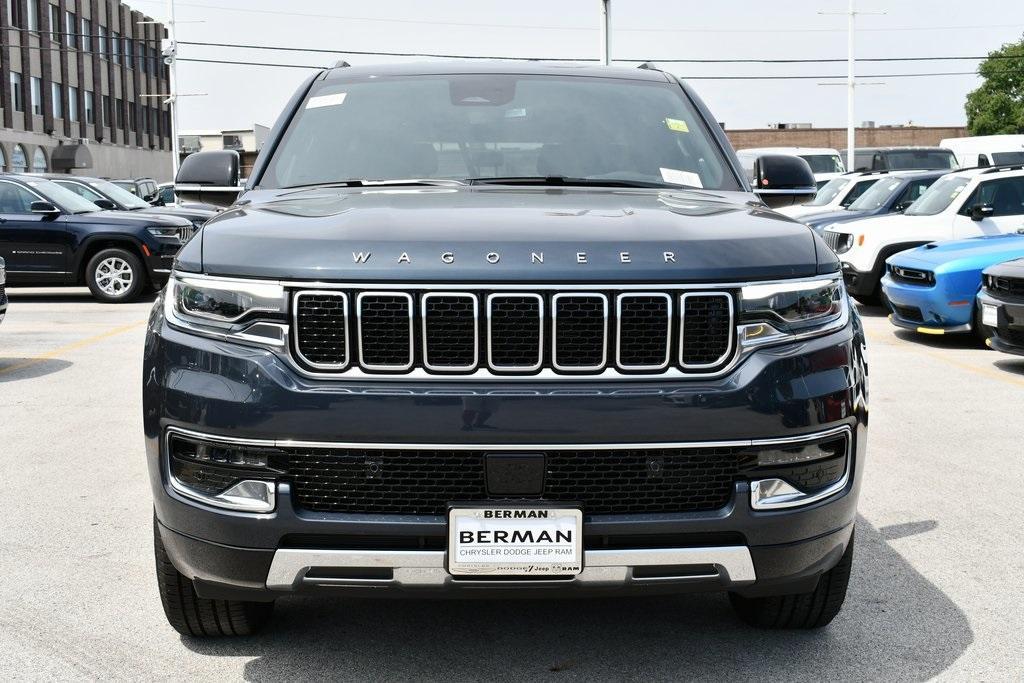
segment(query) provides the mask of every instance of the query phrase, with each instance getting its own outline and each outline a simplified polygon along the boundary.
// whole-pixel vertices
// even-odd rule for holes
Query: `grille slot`
[[[487,299],[489,368],[498,371],[527,372],[539,369],[543,361],[543,333],[544,311],[543,298],[537,294],[526,293],[522,294],[490,294]]]
[[[312,368],[337,370],[343,368],[348,364],[349,354],[349,343],[347,329],[348,307],[348,296],[343,292],[301,291],[294,294],[295,336],[295,350],[300,359]]]
[[[422,330],[424,367],[431,370],[450,371],[466,371],[474,369],[478,362],[478,299],[473,293],[429,293],[422,296]]]
[[[360,364],[369,370],[402,371],[410,369],[413,364],[413,300],[410,294],[399,292],[362,292],[357,299],[357,309],[360,350]]]
[[[671,297],[664,293],[619,294],[616,307],[618,352],[616,362],[620,368],[632,370],[656,370],[666,368],[670,360],[671,326]]]
[[[605,295],[597,293],[559,293],[552,296],[553,353],[552,364],[557,370],[580,371],[599,371],[605,366],[607,358],[608,314],[608,301]]]
[[[991,292],[1006,294],[1016,297],[1024,297],[1024,279],[999,276],[991,276],[989,288]]]
[[[905,306],[893,304],[893,309],[896,316],[905,321],[917,323],[923,323],[924,321],[923,315],[921,309],[917,307]]]
[[[687,293],[680,296],[681,326],[680,365],[685,369],[704,369],[717,367],[731,355],[734,335],[733,326],[733,309],[731,296],[725,293]]]
[[[519,499],[558,502],[581,502],[588,514],[703,511],[719,509],[730,501],[734,484],[757,457],[742,447],[547,451],[543,494]],[[443,515],[449,502],[488,500],[484,451],[440,450],[326,449],[288,448],[289,472],[298,506],[310,511]]]

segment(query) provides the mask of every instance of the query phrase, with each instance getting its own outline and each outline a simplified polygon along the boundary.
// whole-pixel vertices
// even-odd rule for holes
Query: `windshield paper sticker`
[[[703,188],[702,182],[699,175],[695,173],[673,169],[665,168],[659,168],[664,182],[669,183],[699,188]]]
[[[667,127],[672,131],[684,133],[688,133],[689,129],[687,124],[685,121],[671,118],[665,118],[664,121]]]
[[[305,109],[311,109],[332,106],[337,106],[343,104],[347,93],[342,93],[317,96],[310,98],[307,103]]]

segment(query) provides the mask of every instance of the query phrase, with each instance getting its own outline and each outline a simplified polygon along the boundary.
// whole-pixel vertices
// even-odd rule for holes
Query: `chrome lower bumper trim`
[[[438,588],[457,585],[520,586],[550,585],[615,586],[655,583],[718,580],[724,587],[753,583],[756,577],[749,549],[744,546],[718,547],[615,550],[593,550],[585,552],[583,572],[571,578],[546,580],[461,580],[445,571],[445,551],[398,551],[281,549],[276,551],[266,581],[267,589],[291,592],[307,586]],[[316,569],[346,569],[346,576],[316,576]],[[636,577],[633,570],[638,567],[659,567],[656,575]],[[389,578],[381,578],[380,569],[391,570]],[[358,576],[361,569],[366,570],[366,577]]]

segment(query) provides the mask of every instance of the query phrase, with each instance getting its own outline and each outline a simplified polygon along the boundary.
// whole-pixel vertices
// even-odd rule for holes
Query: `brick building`
[[[842,149],[846,147],[847,128],[775,128],[769,129],[749,129],[727,130],[726,134],[736,149],[764,147],[816,147]],[[856,143],[858,147],[919,146],[937,146],[942,139],[967,136],[967,129],[962,127],[884,126],[882,127],[860,128],[856,129]]]
[[[115,0],[0,0],[0,170],[9,172],[50,171],[116,177],[152,176],[158,180],[171,180],[171,158],[170,115],[161,98],[140,96],[146,94],[165,94],[169,91],[168,74],[160,51],[165,29],[139,12]]]

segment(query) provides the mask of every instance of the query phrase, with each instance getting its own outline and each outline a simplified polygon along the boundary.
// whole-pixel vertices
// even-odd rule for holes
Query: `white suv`
[[[800,205],[786,206],[774,209],[779,213],[798,220],[804,217],[815,214],[836,211],[845,208],[851,204],[876,182],[890,172],[886,171],[877,171],[860,173],[846,173],[831,180],[818,190],[817,194],[810,202]]]
[[[893,254],[931,242],[1013,232],[1024,228],[1024,165],[958,170],[940,178],[902,214],[892,214],[825,226],[823,236],[827,244],[839,255],[849,293],[862,302],[878,302],[879,283],[884,271],[886,259]]]

